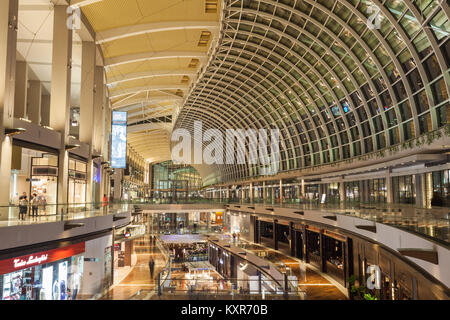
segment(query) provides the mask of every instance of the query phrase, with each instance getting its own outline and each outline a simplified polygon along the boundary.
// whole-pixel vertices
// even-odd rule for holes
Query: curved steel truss
[[[383,1],[373,0],[227,0],[225,6],[221,41],[202,79],[195,86],[177,117],[175,128],[184,128],[193,132],[194,121],[203,121],[203,129],[260,129],[279,128],[282,140],[280,146],[281,172],[348,159],[395,145],[444,126],[450,119],[449,93],[450,83],[449,5],[445,0],[387,0]],[[242,165],[217,165],[215,181],[232,181],[260,175],[259,165]]]

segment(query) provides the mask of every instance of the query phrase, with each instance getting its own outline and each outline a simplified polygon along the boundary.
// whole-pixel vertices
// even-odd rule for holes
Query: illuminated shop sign
[[[85,252],[85,243],[84,242],[61,248],[51,250],[18,257],[0,261],[0,274],[6,274],[24,269],[30,268],[36,266],[57,261],[80,254]]]
[[[119,169],[126,169],[127,140],[127,112],[112,112],[112,123],[111,134],[112,138],[111,143],[111,167]]]

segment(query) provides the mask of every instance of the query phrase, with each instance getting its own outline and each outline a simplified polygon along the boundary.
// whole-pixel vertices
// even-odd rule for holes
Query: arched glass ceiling
[[[281,132],[281,171],[288,171],[352,158],[398,144],[443,126],[450,118],[448,93],[450,83],[449,6],[446,0],[388,0],[384,1],[350,0],[283,0],[277,1],[231,0],[226,2],[222,38],[214,58],[202,78],[192,92],[178,116],[175,128],[186,128],[192,131],[194,120],[202,120],[204,130],[211,128],[279,128]],[[217,180],[229,181],[258,176],[261,169],[256,165],[225,165],[217,167]],[[372,19],[373,13],[380,11],[376,20]]]

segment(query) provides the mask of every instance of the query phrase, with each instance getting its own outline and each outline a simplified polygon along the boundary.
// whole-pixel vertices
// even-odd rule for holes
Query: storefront
[[[325,230],[322,238],[323,244],[323,253],[326,265],[325,266],[325,271],[342,284],[345,285],[346,282],[345,277],[345,244],[346,240],[345,237],[339,235]]]
[[[259,235],[258,234],[259,242],[259,243],[269,247],[274,248],[274,226],[273,221],[268,220],[270,219],[264,220],[260,218],[257,221],[258,225],[258,229]]]
[[[319,198],[319,185],[317,184],[306,184],[305,187],[305,198],[308,200],[318,200]]]
[[[437,171],[429,173],[426,173],[426,182],[425,186],[426,190],[426,202],[427,206],[435,206],[450,207],[450,170],[444,170],[442,171]]]
[[[386,191],[387,191],[386,184],[386,180],[387,179],[383,178],[381,179],[377,179],[369,180],[369,199],[370,203],[386,203],[387,200],[387,196]]]
[[[340,199],[340,195],[339,191],[340,183],[336,182],[332,183],[328,183],[324,185],[326,194],[327,195],[326,200],[327,198],[327,203],[339,203]]]
[[[358,181],[354,181],[350,182],[346,182],[344,183],[345,193],[345,201],[348,202],[359,202],[360,200],[360,182]]]
[[[84,205],[86,201],[86,196],[87,174],[87,162],[80,159],[76,159],[70,156],[69,161],[69,175],[68,184],[69,182],[68,191],[68,204]]]
[[[392,178],[392,183],[394,199],[394,203],[407,204],[415,204],[415,196],[416,198],[415,189],[415,175],[410,175],[408,176],[400,176]]]
[[[287,255],[291,255],[291,242],[290,233],[289,222],[285,222],[279,221],[276,225],[276,238],[278,250],[283,253]]]
[[[308,262],[320,269],[322,268],[321,257],[321,239],[320,231],[315,229],[312,229],[312,227],[307,227],[311,230],[306,230],[306,244],[307,262]]]
[[[55,206],[46,206],[57,203],[58,179],[58,156],[57,152],[47,148],[40,150],[38,145],[35,149],[24,147],[22,142],[14,141],[13,144],[11,168],[10,202],[14,204],[18,204],[19,197],[26,191],[29,201],[31,195],[36,194],[38,199],[39,207],[38,214],[43,215],[56,214]]]
[[[230,279],[234,278],[236,270],[234,270],[234,259],[233,255],[228,252],[220,247],[213,244],[208,244],[208,255],[210,264],[216,268],[216,271],[226,279]]]
[[[80,291],[83,277],[84,264],[85,242],[74,244],[74,245],[12,258],[0,261],[0,288],[1,300],[75,300]]]
[[[235,234],[241,238],[249,241],[253,241],[254,239],[253,233],[251,231],[251,223],[250,219],[251,215],[248,213],[226,212],[226,219],[225,223],[226,229],[230,234]]]

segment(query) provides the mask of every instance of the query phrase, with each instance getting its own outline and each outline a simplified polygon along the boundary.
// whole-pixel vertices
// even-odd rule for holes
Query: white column
[[[393,191],[391,175],[390,173],[391,169],[390,168],[386,170],[386,192],[387,202],[388,204],[392,204],[393,202]]]
[[[250,202],[253,202],[254,196],[254,190],[253,183],[250,183],[249,192],[250,192],[249,196],[250,200]]]
[[[93,127],[93,150],[101,154],[103,141],[102,139],[105,134],[105,130],[109,130],[106,126],[106,121],[105,117],[107,116],[104,103],[105,97],[104,67],[100,66],[95,66],[94,89],[93,112],[94,129]]]
[[[9,196],[12,148],[12,139],[4,134],[5,128],[11,128],[13,123],[14,111],[15,76],[17,38],[18,10],[18,0],[2,0],[0,3],[0,141],[1,145],[0,150],[0,191],[0,205],[8,205],[10,200]],[[8,210],[0,210],[0,220],[4,220],[8,219]]]
[[[58,203],[67,203],[68,199],[68,166],[69,160],[68,153],[65,149],[65,145],[68,140],[70,113],[71,81],[72,34],[72,30],[68,29],[66,23],[68,18],[66,5],[58,5],[54,7],[53,49],[52,60],[52,75],[50,105],[50,126],[61,133],[61,141],[59,157],[58,196]]]
[[[29,87],[27,97],[28,102],[27,105],[27,111],[28,119],[33,123],[39,125],[41,124],[41,109],[42,89],[41,82],[36,80],[32,80],[34,81],[29,81]]]
[[[93,143],[94,121],[94,85],[96,57],[96,48],[94,42],[82,41],[82,48],[81,79],[82,84],[80,94],[80,126],[79,135],[80,141],[89,145],[90,147],[90,151],[87,166],[86,202],[88,203],[93,202],[93,194],[92,196],[93,188],[92,186],[93,182],[93,166],[92,155],[94,150]]]
[[[425,193],[425,179],[426,175],[424,174],[415,174],[415,184],[414,189],[415,187],[416,203],[416,207],[422,207],[426,204]]]
[[[80,123],[79,138],[81,142],[92,145],[92,141],[94,129],[94,86],[96,54],[95,42],[82,41],[81,81],[80,102]]]
[[[343,176],[339,181],[339,188],[340,202],[343,203],[345,202],[345,188]]]
[[[14,110],[14,116],[17,118],[25,118],[26,114],[27,104],[27,99],[28,77],[28,64],[24,61],[19,61],[15,63],[16,67],[15,87]]]
[[[267,182],[263,181],[263,185],[262,189],[263,187],[263,193],[262,191],[263,195],[263,202],[265,202],[267,198],[266,183]]]
[[[50,95],[42,95],[41,100],[41,125],[44,126],[49,126],[50,124]]]
[[[283,182],[281,178],[280,180],[279,186],[280,198],[280,204],[284,203],[283,202],[284,193],[283,192]]]

